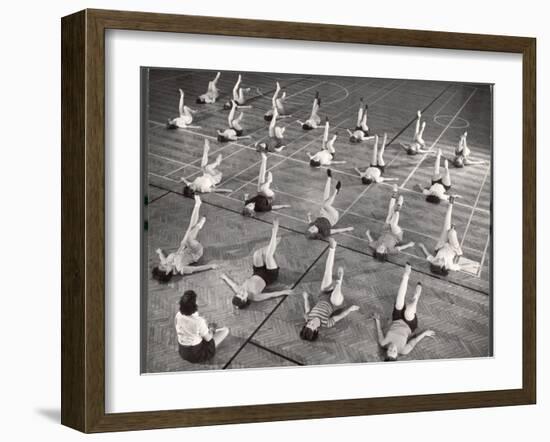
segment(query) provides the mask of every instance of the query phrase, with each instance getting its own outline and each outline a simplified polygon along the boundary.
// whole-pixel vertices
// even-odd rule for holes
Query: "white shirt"
[[[200,344],[203,337],[208,335],[209,332],[207,323],[205,319],[199,316],[197,312],[189,316],[185,315],[178,311],[175,317],[175,326],[178,338],[179,345],[192,346]]]

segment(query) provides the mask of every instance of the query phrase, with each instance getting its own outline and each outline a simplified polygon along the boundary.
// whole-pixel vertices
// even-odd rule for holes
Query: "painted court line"
[[[432,144],[429,150],[433,149],[433,148],[450,127],[455,119],[459,115],[470,100],[478,89],[474,89],[467,99],[454,115],[447,125],[443,130],[438,137]],[[410,179],[418,169],[423,162],[429,154],[425,153],[417,164],[413,169],[408,176],[401,185],[400,188],[404,188]]]
[[[465,229],[460,245],[462,246],[466,237],[468,231],[472,220],[483,189],[485,183],[489,173],[490,169],[490,167],[488,167],[483,179],[479,190],[472,210]]]

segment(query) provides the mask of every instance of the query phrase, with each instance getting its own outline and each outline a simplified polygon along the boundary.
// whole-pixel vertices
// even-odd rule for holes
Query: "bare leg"
[[[375,166],[376,164],[377,166],[378,152],[378,142],[379,140],[378,135],[375,135],[375,140],[372,153],[371,161],[371,165]]]
[[[424,121],[422,124],[420,131],[417,137],[416,136],[416,141],[423,147],[425,146],[425,142],[423,139],[423,134],[426,126],[426,122]]]
[[[361,125],[363,114],[363,100],[361,97],[360,104],[358,111],[356,127],[360,127]]]
[[[179,116],[182,117],[184,116],[184,93],[182,89],[179,89],[180,96],[179,103]]]
[[[333,281],[333,271],[336,247],[337,245],[336,241],[332,237],[329,240],[329,248],[325,268],[324,274],[321,285],[321,291],[325,291],[329,289],[332,285]]]
[[[445,168],[445,174],[442,179],[443,184],[446,186],[451,186],[451,179],[449,167],[447,158],[446,160],[445,158],[444,166]]]
[[[422,284],[419,282],[416,286],[415,293],[411,302],[406,305],[405,311],[404,315],[406,320],[411,321],[415,318],[417,309],[417,305],[422,291]]]
[[[332,292],[330,298],[331,303],[336,307],[340,307],[343,303],[344,299],[341,288],[344,274],[344,270],[343,267],[339,267],[338,270],[338,279],[337,279]]]
[[[217,347],[221,344],[224,339],[229,335],[229,330],[227,327],[223,327],[214,331],[213,336],[214,341]]]
[[[194,195],[195,203],[191,216],[188,227],[180,244],[180,248],[177,250],[180,251],[184,247],[190,234],[190,231],[198,224],[199,218],[200,207],[202,203],[200,198],[198,195]],[[196,238],[196,233],[195,236]]]
[[[241,76],[239,73],[237,81],[233,89],[233,100],[238,102],[241,97],[239,95],[239,88],[241,81]]]
[[[258,181],[257,190],[259,192],[260,192],[263,184],[264,184],[266,175],[267,161],[267,156],[266,154],[262,152],[261,155],[261,163]]]
[[[364,131],[368,131],[367,118],[368,120],[368,111],[367,107],[365,107],[362,118],[360,128]]]
[[[322,144],[322,148],[325,149],[328,141],[329,131],[329,125],[328,116],[325,123],[323,138]]]
[[[383,157],[383,155],[385,150],[387,139],[387,133],[384,133],[384,135],[381,148],[380,149],[377,156],[377,165],[382,166],[386,165],[385,164]]]
[[[327,180],[325,185],[323,197],[323,201],[325,201],[329,199],[330,197],[331,183],[332,177],[330,169],[328,169],[327,172]]]
[[[233,122],[235,115],[237,107],[237,105],[235,101],[232,102],[232,107],[228,116],[228,126],[231,128],[233,128]]]
[[[203,154],[201,162],[201,168],[203,169],[207,166],[208,162],[208,158],[210,147],[209,141],[206,137],[204,140]]]
[[[385,221],[386,223],[390,223],[393,217],[397,196],[394,187],[394,192],[392,195],[388,208],[387,216]]]
[[[272,233],[270,241],[268,246],[266,250],[265,260],[266,268],[269,269],[276,269],[278,266],[274,257],[278,243],[277,239],[277,235],[279,226],[279,222],[277,218],[273,222]]]
[[[400,210],[396,210],[391,219],[390,224],[391,230],[394,235],[401,235],[402,231],[402,230],[399,225]]]
[[[405,269],[398,291],[395,303],[395,308],[398,310],[402,310],[405,306],[405,300],[408,284],[409,279],[411,272],[411,267],[409,263],[407,263]]]
[[[447,237],[448,235],[448,240],[450,244],[455,250],[456,251],[458,256],[462,256],[463,253],[460,244],[458,240],[456,229],[453,227],[449,230]]]
[[[276,89],[272,97],[272,108],[276,108],[277,106],[277,102],[276,104],[277,98],[277,97],[281,89],[280,86],[279,82],[276,82]]]
[[[436,249],[438,249],[444,245],[447,242],[448,238],[448,233],[452,226],[452,212],[453,204],[449,203],[446,214],[443,227],[441,232],[440,237],[436,246]]]
[[[437,153],[434,165],[433,178],[434,181],[440,179],[440,163],[442,152],[440,148],[439,148],[437,152]]]

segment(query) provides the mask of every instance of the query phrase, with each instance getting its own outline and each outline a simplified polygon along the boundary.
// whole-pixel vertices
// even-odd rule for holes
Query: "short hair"
[[[199,104],[205,104],[205,99],[201,97],[199,97],[196,99],[196,103]]]
[[[362,183],[366,185],[372,184],[375,181],[371,178],[369,178],[365,176],[364,175],[361,179]]]
[[[431,194],[426,197],[426,201],[427,201],[434,204],[440,204],[441,200],[437,195],[436,195]]]
[[[374,253],[374,257],[378,260],[382,262],[388,261],[387,260],[388,256],[388,252],[380,253],[375,250]]]
[[[453,162],[455,166],[455,167],[460,168],[464,167],[464,157],[462,156],[456,156]]]
[[[232,107],[232,102],[230,101],[225,103],[224,104],[223,106],[224,110],[230,110]]]
[[[183,195],[186,197],[190,198],[194,198],[195,192],[189,185],[184,185],[183,190]]]
[[[321,166],[321,162],[317,160],[311,159],[310,160],[310,166],[313,167],[319,167]]]
[[[170,121],[167,124],[166,128],[171,130],[175,129],[178,129],[178,126],[174,123]]]
[[[359,142],[359,138],[354,135],[351,135],[349,141],[352,143],[357,143]]]
[[[220,142],[224,142],[228,141],[228,137],[227,139],[224,135],[221,134],[218,134],[217,140]]]
[[[384,362],[393,362],[397,361],[397,358],[389,357],[391,356],[386,356],[384,360]]]
[[[264,120],[267,121],[271,121],[273,119],[273,115],[271,114],[264,114]]]
[[[197,294],[192,290],[188,290],[183,293],[180,299],[179,304],[179,311],[184,315],[189,316],[195,313],[198,309],[196,299],[197,301]]]
[[[165,283],[169,282],[172,278],[173,275],[172,272],[167,273],[167,272],[161,269],[157,266],[154,266],[152,270],[152,275],[153,279],[154,279],[161,283]]]
[[[302,129],[307,130],[312,130],[313,128],[313,126],[311,124],[307,123],[303,123],[302,125]]]
[[[304,325],[301,330],[300,333],[300,338],[304,340],[311,341],[315,341],[318,337],[319,332],[318,329],[312,330],[314,329],[312,329],[306,325]]]
[[[247,298],[246,300],[241,299],[240,297],[234,296],[232,299],[232,304],[239,309],[242,309],[247,308],[250,304],[251,303],[250,299]]]

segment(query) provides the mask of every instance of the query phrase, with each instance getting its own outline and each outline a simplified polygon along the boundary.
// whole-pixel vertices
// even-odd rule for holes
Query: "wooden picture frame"
[[[536,391],[536,40],[532,38],[302,23],[98,10],[85,10],[62,18],[62,320],[62,424],[86,432],[98,432],[301,419],[528,404],[536,403]],[[105,78],[105,33],[107,29],[204,34],[234,36],[464,50],[489,51],[521,54],[523,66],[523,247],[525,253],[523,259],[523,380],[521,389],[357,399],[198,409],[107,414],[105,410]]]

